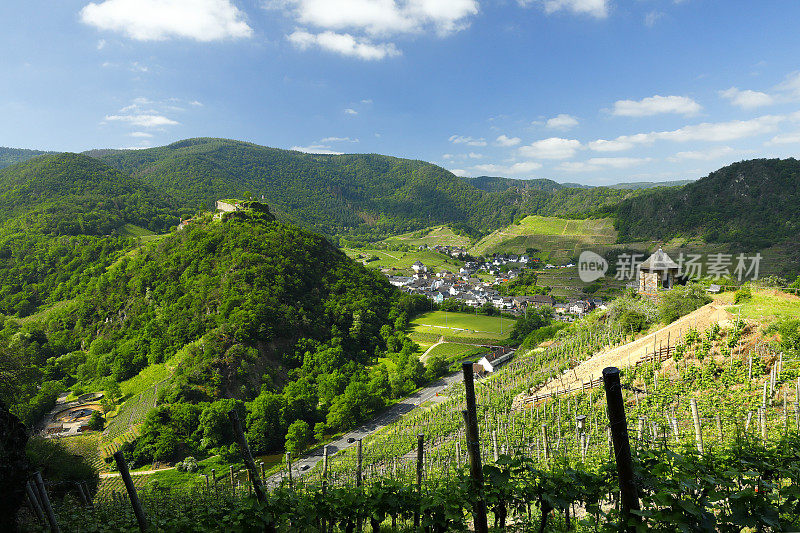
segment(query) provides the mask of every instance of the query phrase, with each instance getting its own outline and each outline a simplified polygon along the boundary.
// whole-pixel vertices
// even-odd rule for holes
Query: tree
[[[317,422],[314,427],[314,437],[315,441],[320,442],[324,440],[325,433],[326,427],[323,422]]]
[[[104,427],[105,421],[102,415],[96,410],[91,416],[89,420],[88,425],[91,430],[98,431],[102,431]]]
[[[309,424],[303,420],[295,420],[289,427],[286,436],[286,450],[292,454],[292,456],[299,456],[308,444],[310,440],[310,431]]]

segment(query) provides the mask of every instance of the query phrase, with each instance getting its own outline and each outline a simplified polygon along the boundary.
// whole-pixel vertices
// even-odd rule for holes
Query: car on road
[[[305,464],[301,466],[299,470],[304,471],[309,469],[309,465],[307,464]]]
[[[351,437],[350,436],[347,440],[347,443],[351,443],[355,442],[355,438]]]

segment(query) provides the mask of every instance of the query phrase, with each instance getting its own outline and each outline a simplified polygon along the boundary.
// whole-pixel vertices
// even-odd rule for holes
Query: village
[[[391,284],[408,293],[423,295],[440,305],[446,300],[453,300],[470,307],[477,308],[489,305],[500,311],[522,316],[529,308],[552,307],[556,318],[566,321],[571,321],[596,308],[605,308],[605,302],[599,298],[575,298],[564,301],[559,301],[551,295],[537,295],[505,296],[500,293],[499,286],[517,278],[527,269],[537,266],[541,267],[541,260],[526,255],[504,254],[496,254],[481,261],[467,257],[463,267],[456,273],[448,270],[441,270],[435,273],[429,271],[427,266],[418,260],[413,263],[411,275],[397,275],[393,270],[387,269],[382,270],[388,277]],[[429,249],[456,258],[464,258],[465,251],[456,247],[436,246]],[[484,274],[495,277],[493,281],[487,281],[477,276]],[[561,268],[548,264],[542,268]],[[575,267],[572,263],[562,268]]]

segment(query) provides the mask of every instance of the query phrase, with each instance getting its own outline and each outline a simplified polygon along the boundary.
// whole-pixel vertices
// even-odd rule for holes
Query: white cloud
[[[454,155],[449,153],[446,153],[442,155],[442,159],[446,160],[450,160],[454,158]]]
[[[491,174],[505,176],[509,175],[516,176],[527,174],[539,169],[543,166],[539,163],[531,161],[524,162],[520,162],[507,165],[487,164],[477,165],[471,168],[470,174],[474,175],[481,174]]]
[[[796,144],[800,144],[800,132],[796,132],[792,133],[780,134],[773,137],[766,145]]]
[[[568,172],[590,172],[608,168],[619,169],[625,169],[651,162],[652,158],[633,158],[621,157],[617,158],[607,157],[602,157],[598,158],[590,158],[589,160],[581,162],[565,162],[560,164],[556,169]]]
[[[651,144],[658,140],[664,140],[676,142],[725,142],[767,133],[774,131],[780,123],[790,118],[796,119],[800,117],[777,115],[766,115],[756,118],[742,121],[738,120],[718,123],[704,123],[686,126],[675,130],[635,134],[620,136],[613,140],[598,140],[588,143],[589,148],[595,151],[605,152],[626,150],[638,145]]]
[[[199,101],[197,100],[193,100],[188,104],[194,107],[203,107],[203,104]]]
[[[750,90],[741,90],[736,87],[732,87],[726,90],[719,92],[720,96],[727,99],[733,104],[744,109],[748,109],[781,103],[793,102],[800,99],[800,72],[793,72],[786,76],[783,82],[773,87],[769,93],[760,91]]]
[[[364,60],[379,60],[400,55],[401,53],[393,43],[373,43],[369,39],[355,37],[348,33],[337,33],[330,31],[326,31],[316,34],[303,30],[297,30],[287,36],[288,40],[301,51],[313,47],[317,47],[324,50],[345,56],[358,58]]]
[[[346,108],[345,110],[344,108],[344,113],[350,115],[357,115],[358,113],[359,112],[351,108]]]
[[[748,90],[741,90],[735,87],[719,92],[720,96],[731,101],[732,104],[744,109],[748,109],[774,104],[776,99],[772,96],[763,92]]]
[[[373,103],[373,100],[371,99],[362,99],[361,102],[362,104],[369,105]]]
[[[519,151],[523,156],[535,159],[567,159],[573,157],[577,151],[581,148],[581,143],[577,140],[553,137],[545,139],[520,147]]]
[[[192,39],[203,42],[217,41],[232,38],[247,38],[253,35],[253,30],[244,19],[244,14],[229,0],[107,0],[97,3],[89,3],[80,12],[81,21],[102,30],[121,32],[132,39],[144,41],[161,40],[175,37]]]
[[[448,140],[453,144],[465,144],[469,146],[478,146],[480,147],[487,146],[486,140],[482,138],[478,139],[475,139],[471,137],[458,135],[452,135]]]
[[[472,159],[479,159],[483,158],[483,155],[475,152],[469,152],[468,157]]]
[[[497,137],[496,142],[497,145],[505,147],[509,147],[518,145],[521,141],[521,139],[517,137],[509,137],[504,134]]]
[[[332,150],[330,146],[317,144],[313,144],[308,146],[292,146],[291,150],[314,154],[341,155],[343,152]]]
[[[545,13],[550,14],[560,11],[567,11],[575,14],[588,15],[597,18],[604,18],[608,16],[610,0],[539,0],[544,7]],[[533,0],[517,0],[522,6],[535,3]]]
[[[321,139],[320,143],[333,142],[343,142],[358,143],[359,139],[355,138],[355,139],[348,137],[328,137]]]
[[[682,96],[665,96],[655,95],[638,101],[630,100],[620,100],[615,102],[612,114],[616,116],[641,117],[650,116],[660,114],[671,113],[687,115],[693,115],[701,110],[701,106],[691,98]]]
[[[566,114],[560,114],[556,116],[547,120],[545,124],[547,128],[562,130],[567,130],[572,128],[578,125],[579,121],[574,117],[570,115]]]
[[[719,147],[713,148],[707,150],[687,151],[679,152],[667,159],[672,162],[677,162],[689,160],[698,161],[708,161],[722,158],[737,153],[737,151],[728,146],[723,146]]]
[[[98,50],[102,50],[106,45],[106,40],[104,39],[99,39],[96,45],[96,49]]]
[[[267,7],[288,9],[298,23],[323,29],[340,31],[345,30],[360,32],[373,36],[385,36],[409,33],[420,33],[426,31],[433,31],[442,36],[465,28],[468,24],[468,18],[478,13],[479,5],[477,0],[277,0],[270,3]]]
[[[129,135],[133,137],[140,138],[148,138],[153,137],[153,134],[145,132],[137,131],[133,132],[132,131]]]
[[[149,128],[177,125],[180,123],[162,115],[156,114],[129,114],[125,115],[107,115],[104,120],[111,122],[115,121],[128,123],[134,126]]]
[[[783,82],[776,86],[775,90],[782,94],[785,98],[795,100],[800,99],[800,72],[794,72],[789,74]]]
[[[601,139],[589,142],[588,146],[591,150],[599,152],[611,152],[627,150],[633,148],[634,144],[635,143],[624,140],[624,136],[614,140],[605,140]]]
[[[449,169],[450,172],[455,175],[460,176],[464,176],[468,175],[468,172],[464,169]]]
[[[663,12],[655,11],[650,11],[645,17],[645,25],[648,27],[653,27],[658,20],[662,18],[665,14]]]

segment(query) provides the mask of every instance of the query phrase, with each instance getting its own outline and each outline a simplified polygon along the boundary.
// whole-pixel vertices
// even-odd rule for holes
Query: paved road
[[[407,397],[382,412],[374,418],[336,440],[328,443],[329,456],[339,451],[355,445],[357,440],[375,432],[411,412],[420,405],[436,397],[436,394],[442,391],[451,384],[462,381],[463,377],[461,371],[447,375]],[[311,470],[316,464],[322,460],[323,452],[323,446],[312,450],[300,458],[293,462],[293,478],[301,477],[303,473]],[[267,480],[267,486],[274,486],[280,483],[280,479],[287,473],[283,470],[279,473],[274,475]],[[351,443],[347,443],[350,438],[355,440]]]

